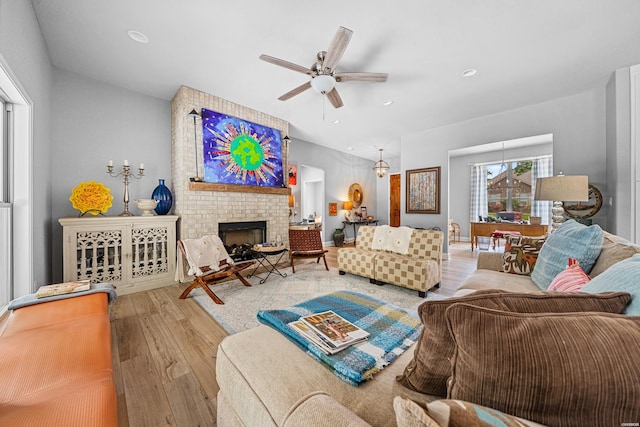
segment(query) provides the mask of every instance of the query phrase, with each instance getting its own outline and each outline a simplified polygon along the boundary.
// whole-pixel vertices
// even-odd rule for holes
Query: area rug
[[[252,277],[247,279],[253,287],[245,287],[237,280],[212,285],[212,289],[226,304],[216,305],[202,289],[193,289],[188,298],[193,298],[228,332],[232,334],[258,326],[257,311],[285,308],[306,300],[337,291],[346,290],[365,294],[400,307],[417,316],[417,307],[426,300],[446,299],[446,297],[434,292],[428,292],[427,298],[419,297],[417,291],[391,285],[379,286],[369,283],[369,279],[349,274],[340,276],[337,269],[326,270],[315,264],[298,267],[294,275],[289,268],[281,269],[288,276],[284,278],[272,275],[264,284],[259,284],[260,278]]]
[[[301,302],[285,309],[267,310],[258,312],[258,317],[261,322],[279,331],[311,356],[325,364],[341,379],[356,386],[371,378],[391,363],[417,340],[422,326],[420,320],[399,307],[361,293],[346,291],[338,291]],[[326,354],[287,325],[302,317],[324,312],[330,310],[357,326],[371,334],[366,341],[350,346],[333,355]]]

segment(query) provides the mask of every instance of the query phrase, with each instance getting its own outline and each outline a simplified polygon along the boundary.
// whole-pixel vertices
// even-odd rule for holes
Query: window
[[[530,159],[518,161],[509,161],[502,163],[487,165],[487,208],[489,216],[496,217],[502,212],[516,212],[516,219],[528,220],[531,213],[533,201],[533,194],[532,171],[533,161]]]
[[[551,204],[547,201],[536,201],[532,199],[535,192],[535,183],[537,178],[552,176],[552,155],[544,155],[526,159],[505,161],[498,163],[479,163],[471,164],[470,201],[470,217],[472,221],[482,220],[488,217],[496,218],[500,216],[505,219],[512,220],[529,220],[530,216],[540,217],[543,224],[549,224]],[[507,212],[514,212],[518,214],[504,214]]]
[[[3,141],[0,149],[0,245],[0,308],[5,307],[9,302],[12,296],[12,206],[9,197],[9,145],[9,128],[10,111],[9,105],[0,95],[0,106],[2,113],[0,120],[0,139]]]

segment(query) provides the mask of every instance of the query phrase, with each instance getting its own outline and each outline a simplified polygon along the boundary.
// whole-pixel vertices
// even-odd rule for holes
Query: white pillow
[[[387,239],[385,243],[384,250],[397,253],[404,255],[408,254],[409,246],[413,230],[412,228],[404,226],[399,227],[389,227],[390,230],[388,234]]]
[[[371,249],[374,250],[385,250],[386,242],[388,238],[389,234],[391,230],[389,225],[382,225],[375,228]]]

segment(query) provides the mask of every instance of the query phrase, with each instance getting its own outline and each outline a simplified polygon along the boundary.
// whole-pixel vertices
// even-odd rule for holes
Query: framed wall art
[[[280,131],[269,127],[203,108],[202,113],[203,146],[204,154],[204,181],[211,183],[272,187],[285,187],[283,164],[283,152]]]
[[[440,214],[440,167],[430,167],[432,168],[415,169],[406,171],[406,213],[436,214]]]
[[[336,216],[338,211],[338,206],[337,202],[333,202],[329,203],[329,215],[332,216]]]
[[[294,186],[297,185],[297,166],[294,164],[289,164],[288,167],[288,181],[290,186]]]

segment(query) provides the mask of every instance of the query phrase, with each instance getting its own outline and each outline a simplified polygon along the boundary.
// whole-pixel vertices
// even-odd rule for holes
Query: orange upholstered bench
[[[0,335],[0,426],[66,426],[117,426],[117,400],[112,368],[110,323],[108,313],[108,293],[95,293],[28,306],[12,310]]]

